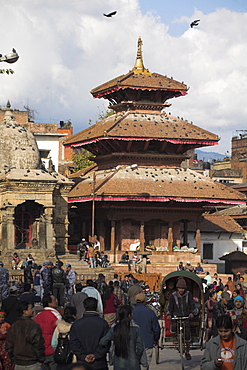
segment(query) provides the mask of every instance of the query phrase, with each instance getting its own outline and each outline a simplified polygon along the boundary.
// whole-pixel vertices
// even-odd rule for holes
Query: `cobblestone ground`
[[[162,349],[164,350],[160,350],[160,357],[159,364],[155,364],[154,352],[153,355],[152,361],[151,363],[150,370],[181,370],[181,363],[179,353],[174,349]],[[188,360],[184,359],[184,370],[190,370],[188,369],[196,370],[200,370],[200,362],[202,357],[203,351],[196,349],[190,352],[192,357],[192,361],[186,361]],[[113,370],[113,366],[108,369]]]

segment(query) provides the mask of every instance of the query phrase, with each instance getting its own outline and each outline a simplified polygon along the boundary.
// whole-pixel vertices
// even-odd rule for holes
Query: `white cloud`
[[[219,146],[221,153],[229,149],[232,130],[246,128],[247,108],[246,100],[247,90],[247,67],[246,63],[247,49],[246,41],[247,27],[247,13],[236,13],[223,8],[206,15],[196,9],[194,13],[176,20],[179,23],[188,24],[188,28],[180,37],[169,36],[169,27],[161,22],[159,17],[151,13],[141,14],[138,0],[96,0],[89,2],[78,0],[67,2],[59,0],[26,1],[8,0],[0,0],[1,9],[0,18],[1,53],[9,52],[14,46],[20,55],[19,61],[12,66],[16,73],[10,76],[1,75],[0,105],[4,105],[9,98],[13,108],[22,109],[29,99],[29,106],[39,112],[35,120],[54,123],[71,118],[76,132],[86,127],[89,118],[96,119],[98,112],[107,102],[103,100],[94,100],[90,94],[91,89],[119,75],[127,73],[134,66],[137,39],[140,34],[143,40],[144,64],[150,71],[168,75],[179,81],[184,81],[190,88],[188,96],[171,101],[173,105],[169,110],[172,114],[182,116],[197,125],[214,132],[224,138]],[[199,27],[191,29],[189,24],[192,19],[201,19]],[[103,14],[117,9],[117,15],[108,19]],[[9,67],[2,63],[1,68]]]

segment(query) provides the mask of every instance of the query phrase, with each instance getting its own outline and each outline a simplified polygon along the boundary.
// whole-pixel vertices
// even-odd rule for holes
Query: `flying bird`
[[[190,25],[191,28],[195,27],[193,26],[198,26],[200,21],[201,20],[194,20]]]
[[[103,13],[104,16],[107,17],[111,17],[117,13],[117,11],[113,11],[113,12],[106,14]]]

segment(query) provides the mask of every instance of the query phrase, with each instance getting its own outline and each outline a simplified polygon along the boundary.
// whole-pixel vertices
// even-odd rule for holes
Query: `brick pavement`
[[[179,354],[177,350],[171,349],[167,348],[169,349],[166,349],[160,350],[160,358],[159,365],[155,363],[154,353],[152,360],[151,365],[149,370],[181,370],[181,365],[180,358]],[[184,370],[192,369],[193,370],[200,370],[200,361],[202,357],[203,352],[199,349],[195,349],[190,352],[192,357],[192,361],[186,361],[188,360],[184,359]],[[108,369],[113,370],[112,366]]]

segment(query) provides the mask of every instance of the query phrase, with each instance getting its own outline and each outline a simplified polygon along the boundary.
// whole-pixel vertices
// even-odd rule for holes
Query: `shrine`
[[[183,82],[179,82],[170,77],[151,72],[144,67],[142,52],[142,42],[139,37],[137,55],[134,67],[127,73],[117,77],[95,88],[91,92],[94,98],[103,98],[109,101],[109,108],[116,113],[69,138],[65,145],[74,149],[83,148],[92,153],[95,164],[73,175],[75,183],[69,194],[70,234],[69,245],[76,245],[82,237],[92,239],[97,237],[100,243],[100,249],[106,251],[112,262],[119,261],[121,254],[137,245],[140,251],[152,250],[152,260],[169,262],[181,260],[183,246],[194,250],[195,261],[200,261],[200,225],[205,211],[210,211],[217,206],[229,206],[246,203],[243,194],[205,177],[189,168],[191,154],[195,148],[214,145],[220,140],[218,136],[183,119],[171,115],[166,109],[171,105],[168,100],[186,95],[189,89]],[[193,245],[188,245],[188,225],[191,221],[196,223],[195,239]]]

